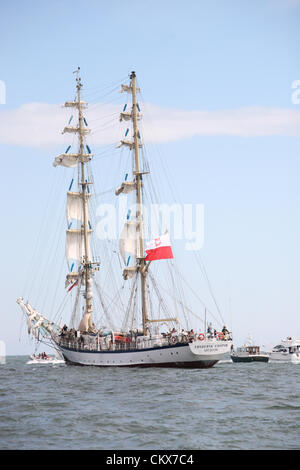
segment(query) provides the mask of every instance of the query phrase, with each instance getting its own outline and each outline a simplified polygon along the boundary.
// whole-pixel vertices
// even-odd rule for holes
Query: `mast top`
[[[130,79],[132,79],[136,77],[136,75],[135,71],[132,71],[130,77]]]
[[[72,73],[76,73],[77,77],[76,76],[77,88],[83,87],[82,86],[80,74],[80,67],[78,66],[77,70],[76,70]]]

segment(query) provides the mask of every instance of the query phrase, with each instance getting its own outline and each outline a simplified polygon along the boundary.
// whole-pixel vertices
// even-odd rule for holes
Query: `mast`
[[[134,71],[129,75],[132,83],[132,109],[133,131],[134,144],[135,162],[135,173],[136,179],[137,212],[136,217],[137,219],[139,251],[139,258],[137,258],[137,266],[140,273],[141,281],[142,314],[142,320],[144,336],[147,333],[146,328],[148,321],[148,310],[147,287],[147,271],[144,256],[143,233],[142,195],[142,176],[143,172],[140,171],[139,146],[139,134],[137,120],[138,122],[138,116],[136,95],[137,91],[136,86],[136,75]]]
[[[88,210],[87,187],[88,184],[85,178],[85,161],[81,158],[80,166],[81,168],[81,179],[80,184],[82,189],[81,194],[82,194],[83,214],[83,224],[84,240],[85,252],[84,259],[85,283],[85,288],[86,310],[87,313],[92,313],[92,300],[89,294],[89,291],[91,287],[91,263],[89,250],[88,231]],[[78,115],[79,119],[79,156],[82,157],[84,156],[84,146],[83,139],[84,135],[83,126],[83,119],[81,99],[81,86],[82,88],[81,78],[78,76],[76,80],[77,82]]]
[[[82,85],[80,75],[80,66],[75,72],[77,75],[76,80],[77,98],[73,101],[69,101],[65,102],[64,107],[73,108],[78,112],[78,123],[74,126],[70,126],[73,116],[72,114],[67,126],[64,129],[62,133],[74,133],[78,135],[78,148],[77,153],[69,152],[71,146],[70,144],[64,153],[56,157],[53,165],[74,168],[78,167],[78,185],[80,189],[76,191],[71,191],[73,178],[67,194],[67,209],[66,213],[68,226],[66,233],[66,256],[68,260],[77,261],[80,266],[77,273],[72,271],[74,264],[72,264],[71,271],[67,274],[65,287],[75,281],[71,289],[77,284],[79,289],[81,284],[80,279],[82,279],[85,289],[84,295],[85,303],[85,312],[78,328],[83,331],[92,331],[93,327],[91,316],[92,312],[92,301],[93,297],[92,286],[92,265],[98,263],[92,263],[90,257],[90,235],[92,231],[89,225],[89,203],[90,193],[87,186],[92,183],[87,180],[86,164],[91,160],[93,156],[88,145],[85,145],[85,136],[89,134],[90,130],[82,111],[87,108],[87,103],[81,100],[81,89]],[[78,223],[77,228],[71,229],[72,224],[74,220]]]

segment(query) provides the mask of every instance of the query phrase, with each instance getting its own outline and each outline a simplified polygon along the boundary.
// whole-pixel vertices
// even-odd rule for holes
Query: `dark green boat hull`
[[[269,357],[267,356],[250,356],[246,357],[231,355],[231,358],[233,362],[241,362],[245,363],[256,362],[265,362],[265,363],[269,361]]]

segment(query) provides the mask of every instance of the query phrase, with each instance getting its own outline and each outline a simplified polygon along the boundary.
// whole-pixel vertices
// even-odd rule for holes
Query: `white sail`
[[[134,255],[134,256],[138,256],[137,248],[138,248],[137,240],[138,238],[138,225],[137,221],[127,221],[124,226],[120,236],[119,247],[120,252],[125,264],[126,262],[126,258],[125,253],[127,252]]]
[[[90,129],[86,127],[83,128],[70,126],[67,126],[63,129],[62,134],[67,133],[80,133],[84,135],[90,133]]]
[[[130,149],[131,151],[134,147],[134,142],[132,141],[130,141],[123,139],[117,146],[116,148],[120,148],[123,145],[128,146]],[[142,148],[142,143],[139,143],[138,146],[140,148]]]
[[[78,330],[82,332],[88,331],[89,330],[89,326],[91,321],[91,313],[86,312],[83,316],[78,327]]]
[[[69,154],[65,153],[56,157],[53,163],[53,167],[59,166],[58,165],[71,168],[75,168],[80,161],[81,163],[81,161],[85,163],[89,162],[91,160],[92,154],[89,154],[89,156],[85,155],[80,156],[79,154]]]
[[[126,92],[128,93],[132,93],[132,86],[124,84],[121,84],[121,88],[120,93]],[[140,88],[136,87],[136,93],[139,93],[140,92]]]
[[[92,316],[91,312],[87,311],[83,314],[83,316],[79,324],[78,329],[81,332],[92,332],[97,333],[97,329],[96,329],[95,325],[92,320]]]
[[[78,108],[79,106],[79,102],[73,101],[68,101],[64,103],[63,107],[68,107],[66,108],[71,107],[71,108],[73,107]],[[88,103],[83,101],[80,101],[81,109],[86,108],[87,108]]]
[[[120,122],[124,121],[122,120],[128,121],[132,119],[132,115],[131,111],[126,111],[128,112],[121,112],[120,115]]]
[[[38,336],[38,331],[41,327],[45,329],[49,334],[53,331],[54,323],[50,321],[33,308],[31,306],[28,302],[25,305],[23,298],[17,298],[17,302],[27,316],[27,320],[28,334],[31,331],[36,339]]]
[[[66,256],[68,260],[72,259],[73,260],[82,261],[85,255],[84,234],[82,230],[67,230],[66,235]],[[90,241],[90,234],[93,230],[88,230],[88,245]]]
[[[126,267],[123,271],[123,276],[124,280],[127,280],[133,278],[136,273],[137,273],[138,269],[138,267],[137,266],[134,266],[130,267]]]
[[[69,224],[72,219],[83,222],[84,220],[84,215],[82,197],[82,193],[72,192],[68,192],[67,195],[66,213],[67,223]],[[86,193],[84,197],[90,197],[90,194]]]
[[[79,277],[80,277],[80,273],[78,272],[71,272],[66,275],[65,288],[69,286],[69,284],[73,283],[77,281],[78,281]]]
[[[115,193],[117,196],[122,193],[127,194],[135,190],[136,188],[136,182],[123,182],[120,187],[118,187],[115,191]]]
[[[132,117],[132,112],[130,111],[124,111],[120,113],[120,121],[121,123],[124,119],[124,121],[128,121],[132,119],[133,115]],[[140,113],[137,113],[137,119],[140,120],[142,116],[141,115]]]

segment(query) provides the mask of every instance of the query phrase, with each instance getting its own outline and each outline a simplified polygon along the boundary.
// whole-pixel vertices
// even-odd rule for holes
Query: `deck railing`
[[[128,351],[145,349],[157,347],[172,346],[176,346],[190,343],[197,339],[201,340],[216,341],[230,340],[232,336],[228,335],[224,337],[215,337],[207,334],[199,335],[195,337],[191,337],[187,335],[174,335],[162,337],[163,336],[145,338],[137,337],[122,341],[115,340],[114,343],[110,336],[103,337],[97,336],[92,337],[87,335],[72,339],[62,336],[57,337],[56,340],[61,346],[80,351]]]

